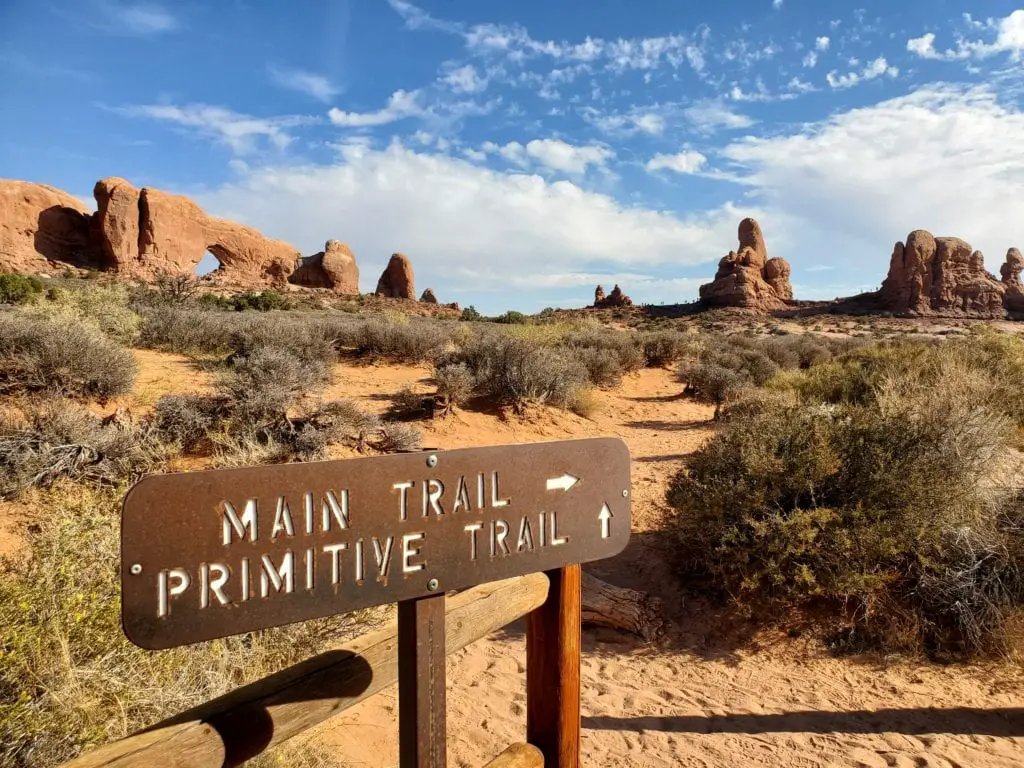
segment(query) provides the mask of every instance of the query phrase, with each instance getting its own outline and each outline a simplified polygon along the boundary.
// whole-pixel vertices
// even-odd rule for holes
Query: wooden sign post
[[[442,768],[445,764],[445,592],[544,570],[551,578],[549,601],[530,616],[528,642],[528,737],[544,754],[547,768],[577,768],[579,747],[580,563],[611,557],[623,550],[630,536],[629,453],[621,439],[595,438],[552,442],[149,476],[137,483],[125,497],[122,519],[122,624],[127,637],[142,648],[163,649],[394,602],[398,603],[399,705],[402,768]]]

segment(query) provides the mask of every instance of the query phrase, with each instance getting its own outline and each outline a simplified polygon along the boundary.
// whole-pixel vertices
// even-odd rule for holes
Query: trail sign
[[[611,557],[624,549],[630,536],[630,456],[625,443],[615,438],[586,439],[147,476],[131,488],[125,498],[122,519],[122,623],[128,639],[146,649],[162,649],[434,594],[534,572]]]

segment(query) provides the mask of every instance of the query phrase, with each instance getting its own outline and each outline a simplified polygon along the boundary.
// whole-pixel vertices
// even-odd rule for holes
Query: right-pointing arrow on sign
[[[604,503],[599,514],[599,518],[602,528],[602,533],[601,531],[602,538],[609,538],[610,534],[610,520],[614,516],[606,502]]]
[[[567,473],[559,477],[546,479],[546,490],[558,490],[567,491],[573,487],[580,479]]]

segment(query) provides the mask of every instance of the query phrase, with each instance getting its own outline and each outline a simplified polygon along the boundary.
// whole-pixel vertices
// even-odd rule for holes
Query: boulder
[[[633,304],[632,300],[624,294],[618,285],[616,284],[607,296],[603,296],[603,291],[599,285],[598,288],[602,297],[598,299],[598,292],[595,292],[595,308],[608,308],[632,306]]]
[[[401,253],[393,253],[377,284],[376,295],[389,298],[415,299],[414,275],[410,259]]]
[[[90,268],[102,268],[102,260],[92,244],[91,227],[91,211],[78,199],[54,187],[22,181],[0,179],[0,271],[32,273],[52,271],[63,266]]]
[[[891,255],[889,272],[876,295],[882,307],[897,313],[928,314],[938,313],[984,317],[998,317],[1004,315],[1004,296],[1008,287],[984,269],[984,256],[962,239],[954,237],[936,237],[924,230],[915,230],[909,234],[905,244],[897,242]]]
[[[438,300],[435,294],[431,288],[425,289],[420,298],[421,302],[433,304],[438,304]]]
[[[730,252],[720,260],[714,280],[700,287],[700,298],[707,305],[719,307],[737,307],[767,311],[783,308],[794,297],[790,281],[791,267],[786,260],[778,257],[769,259],[762,231],[757,221],[751,218],[747,218],[740,222],[738,229],[739,250]]]
[[[326,288],[343,295],[359,295],[359,272],[355,257],[350,248],[344,243],[334,239],[326,241],[324,250],[313,255],[302,259],[298,267],[288,278],[289,282],[306,287]]]

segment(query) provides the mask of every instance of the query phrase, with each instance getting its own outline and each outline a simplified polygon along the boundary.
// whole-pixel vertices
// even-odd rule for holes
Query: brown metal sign
[[[167,648],[467,587],[491,581],[611,557],[624,549],[630,536],[630,456],[625,443],[612,437],[575,440],[148,476],[135,485],[125,497],[122,522],[122,621],[128,639],[146,649]]]

